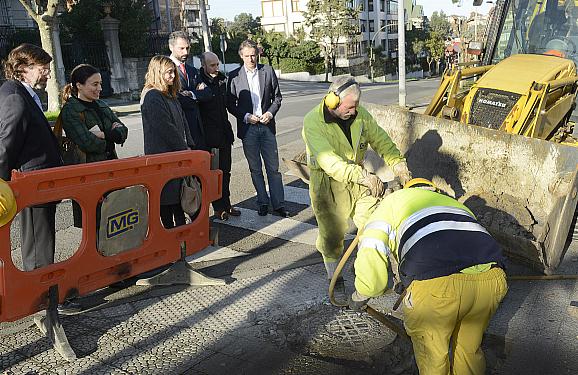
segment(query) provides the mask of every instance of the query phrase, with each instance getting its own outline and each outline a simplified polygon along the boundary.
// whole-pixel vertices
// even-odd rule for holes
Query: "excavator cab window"
[[[500,33],[497,39],[496,47],[491,60],[495,63],[500,61],[511,55],[521,53],[547,54],[569,58],[578,63],[578,0],[505,0],[502,12],[502,23]]]

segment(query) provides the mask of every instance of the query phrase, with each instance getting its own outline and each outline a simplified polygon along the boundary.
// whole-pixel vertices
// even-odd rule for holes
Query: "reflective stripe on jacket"
[[[389,287],[388,282],[388,253],[392,253],[399,263],[399,276],[406,287],[414,280],[422,280],[449,275],[475,265],[493,262],[504,265],[504,258],[500,247],[490,234],[478,223],[473,214],[468,208],[454,199],[445,195],[418,188],[411,188],[397,191],[384,198],[367,222],[360,240],[359,249],[355,265],[356,278],[355,285],[358,292],[369,297],[380,296]]]

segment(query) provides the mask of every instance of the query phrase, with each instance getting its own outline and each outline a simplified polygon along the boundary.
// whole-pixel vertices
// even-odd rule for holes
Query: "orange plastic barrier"
[[[78,250],[67,260],[28,272],[19,270],[12,262],[9,224],[0,228],[0,321],[12,321],[48,308],[48,288],[57,285],[59,302],[70,296],[83,295],[122,280],[176,261],[181,258],[181,243],[186,242],[186,254],[190,255],[209,246],[209,204],[220,197],[222,192],[222,171],[211,169],[211,154],[203,151],[182,151],[170,153],[56,168],[24,173],[14,172],[9,183],[15,195],[19,211],[28,206],[70,198],[79,203],[83,210],[83,227],[82,238]],[[108,192],[136,185],[144,185],[148,190],[148,213],[149,217],[148,232],[142,246],[111,256],[101,255],[97,250],[96,213],[98,201]],[[199,214],[191,224],[167,230],[162,225],[160,219],[160,193],[168,180],[187,175],[198,176],[202,185],[202,204]]]

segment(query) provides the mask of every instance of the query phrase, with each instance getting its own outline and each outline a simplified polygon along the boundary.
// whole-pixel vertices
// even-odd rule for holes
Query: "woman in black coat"
[[[146,155],[191,149],[194,145],[185,117],[180,104],[176,98],[180,88],[180,84],[175,66],[171,59],[165,56],[156,56],[151,59],[145,78],[145,84],[141,96],[141,111],[144,135],[144,151]],[[180,203],[180,193],[182,178],[169,180],[162,190],[160,201],[160,208],[161,220],[165,228],[171,228],[185,224],[185,216]]]

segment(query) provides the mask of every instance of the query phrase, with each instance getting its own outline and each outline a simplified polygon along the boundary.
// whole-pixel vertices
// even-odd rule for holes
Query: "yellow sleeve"
[[[327,134],[321,129],[325,124],[316,118],[315,112],[318,109],[316,108],[305,117],[302,134],[307,147],[308,155],[310,161],[323,170],[328,175],[337,181],[342,182],[352,182],[356,183],[360,180],[362,173],[362,167],[354,163],[350,163],[339,155],[334,152],[334,148],[327,139]]]
[[[388,246],[388,236],[384,231],[373,229],[366,229],[361,237],[357,257],[355,261],[355,287],[358,293],[368,297],[376,297],[381,295],[386,291],[389,277],[388,268],[389,261],[386,252],[391,251]]]

